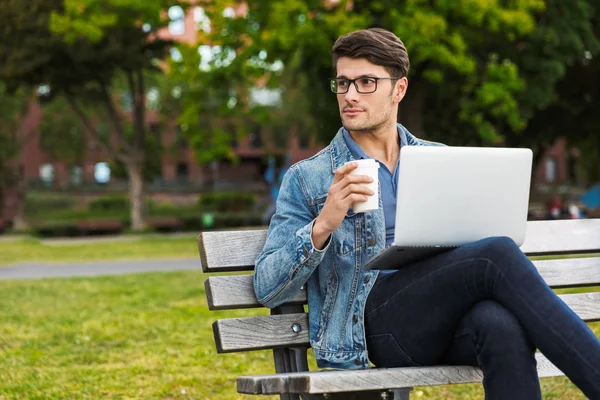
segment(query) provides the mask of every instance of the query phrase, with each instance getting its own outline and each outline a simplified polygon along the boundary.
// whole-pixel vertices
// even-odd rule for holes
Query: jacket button
[[[355,313],[352,318],[352,321],[355,323],[359,322],[358,321],[358,317]]]
[[[364,277],[363,282],[366,284],[370,282],[370,276],[368,275]]]
[[[355,359],[355,363],[358,367],[359,366],[362,364],[360,359]]]
[[[372,247],[373,246],[376,244],[376,239],[374,238],[370,238],[368,241],[368,245]]]

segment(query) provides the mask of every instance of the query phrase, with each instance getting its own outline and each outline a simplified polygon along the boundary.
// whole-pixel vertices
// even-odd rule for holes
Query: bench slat
[[[308,315],[303,313],[289,314],[255,317],[224,319],[216,321],[213,325],[216,346],[219,353],[237,352],[284,347],[296,347],[309,346],[308,329]],[[595,321],[600,320],[600,292],[591,292],[587,293],[559,295],[563,300],[570,307],[585,321]],[[292,328],[295,323],[301,328],[299,333],[294,332]]]
[[[591,257],[587,258],[578,258],[554,260],[539,260],[534,262],[543,277],[550,286],[558,288],[600,285],[600,257]],[[205,286],[209,310],[217,310],[262,307],[255,297],[252,279],[252,275],[239,275],[235,276],[211,276],[205,282]],[[295,296],[291,302],[293,304],[306,304],[306,292],[302,291]]]
[[[308,334],[308,315],[303,313],[254,317],[225,319],[214,321],[213,330],[218,353],[236,352],[252,350],[268,349],[282,347],[307,346],[309,341]],[[294,331],[293,326],[299,328],[298,332]]]
[[[580,219],[578,220],[540,221],[529,221],[527,224],[526,236],[525,243],[520,247],[527,255],[546,254],[591,253],[600,251],[600,219]]]
[[[586,258],[575,258],[547,260],[538,260],[532,261],[548,285],[554,288],[562,288],[600,285],[600,257],[588,257]]]
[[[266,240],[267,230],[247,230],[243,231],[226,231],[202,232],[198,237],[198,244],[202,268],[204,272],[241,271],[254,269],[254,262],[258,254],[262,249]]]
[[[585,253],[600,252],[600,219],[583,219],[581,220],[538,221],[528,221],[527,226],[526,240],[521,249],[529,255],[572,253]],[[198,244],[203,272],[239,271],[250,270],[254,269],[254,262],[266,239],[266,230],[245,230],[243,231],[226,231],[204,232],[199,235]]]
[[[455,383],[473,383],[482,381],[482,371],[478,368],[466,366],[440,366],[436,367],[382,368],[375,369],[320,371],[237,377],[237,389],[238,393],[258,394],[308,393],[312,394],[348,392],[355,391],[409,388],[417,386],[441,385]],[[538,364],[538,373],[540,377],[560,376],[565,375],[539,352],[536,356]]]
[[[237,275],[235,276],[213,276],[205,280],[205,288],[209,310],[216,310],[235,309],[263,307],[256,298],[253,286],[253,275]],[[307,301],[306,291],[301,291],[287,304],[305,304]]]

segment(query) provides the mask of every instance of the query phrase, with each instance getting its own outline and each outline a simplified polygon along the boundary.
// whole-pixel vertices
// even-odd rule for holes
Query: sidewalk
[[[66,277],[112,275],[160,271],[201,270],[200,260],[196,258],[190,259],[162,260],[151,259],[153,260],[104,261],[98,262],[72,263],[50,264],[40,263],[20,263],[0,268],[0,280],[53,278]]]
[[[46,245],[81,244],[111,242],[120,242],[133,241],[145,238],[158,237],[167,239],[185,237],[194,238],[198,236],[198,233],[190,232],[179,232],[175,233],[158,233],[135,235],[133,234],[129,235],[125,234],[115,235],[83,236],[77,237],[38,238],[27,235],[0,235],[0,243],[5,242],[11,242],[30,239],[37,240]]]

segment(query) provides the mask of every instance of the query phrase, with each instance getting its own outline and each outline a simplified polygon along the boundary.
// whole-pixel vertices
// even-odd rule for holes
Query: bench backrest
[[[581,220],[535,221],[528,222],[526,240],[521,249],[529,256],[549,255],[553,259],[535,260],[534,263],[547,283],[554,288],[589,287],[600,285],[600,255],[583,258],[559,258],[564,255],[573,254],[600,253],[600,219]],[[213,328],[217,350],[221,353],[266,349],[290,348],[308,346],[308,316],[301,311],[296,313],[254,317],[223,319],[215,321]],[[203,272],[214,273],[237,271],[253,271],[255,258],[263,247],[266,237],[266,230],[202,232],[198,238],[199,251]],[[205,286],[209,310],[220,310],[262,307],[253,293],[252,274],[211,276],[205,282]],[[600,292],[561,295],[564,301],[585,321],[600,320]],[[306,304],[306,293],[302,290],[292,301],[293,306]]]

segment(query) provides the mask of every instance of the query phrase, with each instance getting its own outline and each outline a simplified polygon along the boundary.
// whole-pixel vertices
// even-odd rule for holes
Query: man
[[[438,145],[415,138],[396,119],[398,107],[408,88],[409,59],[402,41],[390,32],[380,29],[367,29],[339,37],[332,49],[336,77],[330,81],[332,91],[336,93],[343,126],[329,145],[316,155],[292,166],[284,178],[264,249],[256,260],[254,286],[258,300],[267,307],[275,307],[289,300],[306,284],[308,292],[310,341],[319,366],[334,368],[368,368],[370,361],[381,367],[395,367],[444,364],[480,366],[484,373],[484,388],[488,399],[541,399],[534,352],[539,349],[556,365],[590,398],[600,399],[600,342],[582,320],[556,296],[539,275],[536,269],[511,239],[499,237],[482,240],[390,272],[364,271],[360,266],[391,243],[395,224],[396,185],[401,151],[404,146]],[[366,213],[354,213],[350,205],[372,194],[363,184],[371,178],[348,174],[357,166],[345,163],[362,158],[373,158],[380,164],[379,173],[380,206],[378,210]]]

